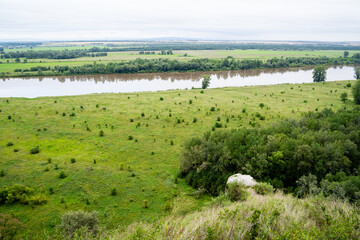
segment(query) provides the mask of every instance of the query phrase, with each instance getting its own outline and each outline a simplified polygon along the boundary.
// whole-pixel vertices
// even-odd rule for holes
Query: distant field
[[[6,75],[11,76],[15,69],[24,69],[36,66],[48,66],[52,67],[56,65],[76,65],[91,64],[95,61],[104,63],[109,62],[115,62],[133,60],[137,58],[151,59],[158,58],[164,58],[177,59],[180,61],[187,61],[191,59],[204,58],[213,58],[217,59],[226,58],[227,56],[231,56],[237,59],[256,59],[265,60],[277,57],[279,58],[284,57],[319,57],[323,56],[336,58],[337,57],[343,56],[343,51],[337,50],[309,51],[283,51],[261,50],[197,50],[177,51],[173,51],[174,55],[159,55],[158,51],[153,55],[140,55],[139,52],[109,52],[107,57],[84,57],[73,59],[64,59],[60,60],[54,59],[29,59],[27,63],[15,63],[15,59],[10,59],[8,64],[6,59],[0,59],[0,73],[6,73]],[[37,47],[32,50],[42,50],[49,49],[53,50],[74,49],[83,48],[74,46],[75,47]],[[355,53],[360,53],[360,51],[349,51],[351,56]],[[183,55],[187,53],[187,57]]]
[[[108,228],[123,227],[135,221],[151,221],[169,213],[165,209],[167,201],[175,199],[186,202],[183,212],[197,210],[209,197],[197,199],[188,195],[195,191],[183,181],[176,178],[182,144],[191,137],[199,136],[212,129],[219,116],[221,124],[229,129],[236,129],[242,127],[251,127],[249,122],[255,123],[255,126],[267,126],[286,117],[300,117],[303,112],[326,108],[338,109],[345,106],[340,100],[341,93],[346,92],[351,96],[350,89],[346,85],[353,80],[321,83],[265,86],[234,88],[208,89],[201,93],[201,89],[121,94],[98,94],[63,97],[45,97],[32,99],[14,98],[0,99],[0,170],[4,170],[6,174],[1,178],[0,187],[10,186],[17,183],[32,187],[36,193],[44,195],[48,200],[48,204],[33,207],[19,204],[0,206],[0,212],[13,215],[27,225],[26,234],[29,238],[39,239],[44,229],[50,231],[59,224],[61,215],[66,211],[82,209],[99,211],[100,222]],[[30,154],[29,150],[38,145],[41,151],[37,154]],[[115,197],[110,195],[111,188],[116,188],[118,193]],[[59,174],[62,170],[68,176],[64,179],[60,179]],[[149,209],[143,208],[143,200],[149,201]],[[266,118],[262,121],[255,117],[257,112]],[[14,142],[14,146],[5,146],[9,141]],[[99,136],[100,129],[104,131],[104,137]],[[264,109],[259,107],[259,103],[265,103]],[[77,162],[71,163],[70,158],[75,158]],[[53,195],[49,192],[50,186],[54,191]],[[348,102],[346,106],[350,107],[352,103]],[[212,106],[216,111],[209,111]]]

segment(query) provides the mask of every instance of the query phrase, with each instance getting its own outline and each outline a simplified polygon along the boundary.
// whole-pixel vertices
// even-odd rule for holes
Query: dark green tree
[[[316,82],[325,82],[326,78],[326,70],[325,66],[319,66],[315,67],[315,68],[313,72],[313,81]]]
[[[354,101],[356,104],[360,104],[360,79],[358,79],[355,83],[352,88],[353,98],[354,96]]]
[[[349,52],[348,51],[344,51],[344,58],[347,58],[349,56]]]
[[[211,77],[208,75],[204,75],[203,78],[202,85],[202,89],[206,89],[210,84]]]
[[[355,70],[354,78],[356,79],[360,79],[360,68],[358,67],[356,67]]]
[[[340,97],[341,101],[343,101],[345,103],[348,99],[348,95],[345,91],[344,93],[342,93]]]

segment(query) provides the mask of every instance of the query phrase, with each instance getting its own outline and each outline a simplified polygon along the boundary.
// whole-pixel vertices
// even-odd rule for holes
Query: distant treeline
[[[137,46],[125,47],[115,47],[111,48],[107,47],[95,47],[88,49],[92,52],[107,52],[130,51],[150,51],[175,50],[233,50],[237,49],[242,50],[256,49],[263,50],[278,50],[301,51],[329,50],[360,50],[360,46],[342,45],[326,44],[297,44],[293,45],[287,44],[256,44],[234,43],[221,43],[217,44],[211,43],[201,43],[203,44],[191,43],[187,44],[181,43],[173,43],[171,44],[165,43],[161,44],[146,44]]]
[[[224,191],[227,178],[231,175],[236,173],[249,174],[259,181],[269,182],[277,188],[287,188],[292,192],[297,186],[297,180],[304,176],[301,181],[308,179],[314,183],[313,190],[321,191],[316,183],[321,181],[321,187],[325,194],[346,197],[354,201],[360,200],[360,147],[360,107],[352,110],[341,110],[335,113],[330,109],[325,109],[320,112],[309,112],[300,120],[287,119],[266,128],[258,129],[249,129],[243,128],[238,130],[226,131],[217,130],[206,134],[200,138],[192,138],[185,143],[180,159],[181,176],[185,178],[188,184],[197,189],[204,189],[212,195],[217,195]],[[334,183],[332,182],[351,181],[342,183]],[[358,177],[351,178],[354,174]]]
[[[17,58],[36,59],[42,58],[51,59],[72,59],[82,57],[92,57],[107,56],[107,52],[100,52],[92,53],[88,51],[90,50],[82,50],[78,49],[80,50],[44,50],[37,51],[31,50],[25,51],[7,52],[3,52],[0,56],[1,59]]]
[[[106,64],[94,62],[94,64],[88,64],[80,66],[56,66],[50,69],[49,75],[71,75],[94,74],[130,73],[163,72],[176,72],[199,71],[239,70],[269,68],[277,68],[298,67],[320,65],[335,65],[356,64],[360,64],[360,54],[353,57],[345,58],[341,57],[337,58],[322,57],[316,58],[308,58],[304,57],[298,58],[273,58],[265,61],[257,60],[239,60],[232,57],[228,57],[224,59],[192,59],[188,61],[181,61],[169,59],[138,59],[130,61],[116,62],[117,63],[111,62]],[[30,72],[30,69],[16,69],[15,72]]]

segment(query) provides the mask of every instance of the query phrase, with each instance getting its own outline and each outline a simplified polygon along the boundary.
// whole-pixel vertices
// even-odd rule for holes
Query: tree
[[[360,104],[360,79],[358,79],[355,83],[352,88],[352,91],[354,99],[355,104]]]
[[[358,67],[356,67],[355,70],[354,78],[356,79],[360,79],[360,68]]]
[[[348,95],[345,91],[344,93],[342,93],[340,97],[341,101],[343,101],[345,103],[348,99]]]
[[[349,56],[349,52],[348,51],[344,51],[344,58],[347,58]]]
[[[202,89],[206,89],[210,84],[211,77],[208,75],[204,75],[203,78],[202,85]]]
[[[326,78],[326,70],[325,66],[318,66],[317,68],[316,66],[313,72],[313,81],[316,82],[325,82]]]

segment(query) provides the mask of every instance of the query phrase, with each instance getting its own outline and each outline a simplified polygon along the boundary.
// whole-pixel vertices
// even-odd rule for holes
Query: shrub
[[[254,186],[254,188],[255,192],[262,195],[266,195],[270,194],[274,192],[274,189],[272,185],[268,183],[259,183]]]
[[[61,171],[59,175],[59,178],[62,179],[66,178],[67,176],[64,171]]]
[[[260,103],[259,106],[261,108],[265,107],[264,106],[264,103]]]
[[[100,130],[99,135],[101,137],[105,136],[104,135],[104,131],[102,130]]]
[[[243,184],[239,184],[239,183],[234,182],[229,184],[228,185],[228,193],[227,191],[230,200],[233,201],[245,201],[247,198],[249,194],[246,190],[246,188]]]
[[[52,194],[54,193],[54,191],[53,187],[50,187],[49,189],[49,193]]]
[[[10,239],[15,239],[15,235],[21,230],[25,228],[25,225],[22,223],[17,219],[12,217],[12,216],[0,213],[0,239],[5,239],[3,240]]]
[[[141,113],[141,117],[145,117],[145,113]]]
[[[71,163],[75,163],[76,161],[76,159],[75,158],[71,158]]]
[[[128,139],[129,140],[133,140],[133,136],[129,136]]]
[[[35,147],[31,149],[30,150],[31,155],[32,154],[36,154],[40,152],[39,146],[37,146]]]
[[[0,172],[0,177],[4,177],[6,175],[4,170],[2,169]]]
[[[215,128],[222,128],[222,124],[218,122],[215,123]]]
[[[115,187],[111,189],[111,193],[109,193],[113,196],[117,195],[117,191]]]
[[[147,200],[144,200],[143,203],[143,207],[145,208],[149,208],[149,205]]]
[[[89,232],[94,235],[97,234],[98,230],[98,226],[99,222],[97,217],[97,213],[96,211],[90,212],[92,213],[81,211],[71,211],[64,214],[61,219],[61,224],[59,227],[63,232],[64,236],[68,238],[72,238],[73,237],[75,232],[83,228],[84,228]]]
[[[299,178],[296,182],[299,188],[299,190],[297,193],[298,196],[301,197],[317,195],[320,191],[320,190],[317,186],[317,180],[315,175],[309,174],[310,175],[306,176],[305,175]]]
[[[5,145],[8,146],[13,146],[15,144],[13,142],[9,142]]]
[[[215,107],[211,107],[210,110],[211,111],[215,111]]]
[[[12,150],[15,152],[19,152],[19,150],[17,149]]]
[[[195,117],[194,116],[193,123],[196,123],[197,122],[197,118]]]
[[[160,101],[163,101],[164,100],[163,97],[160,97]]]

